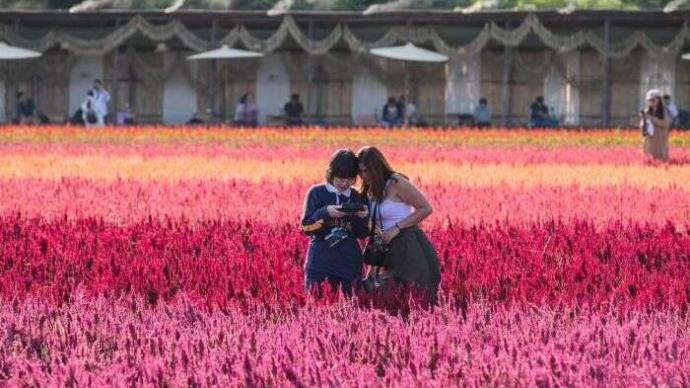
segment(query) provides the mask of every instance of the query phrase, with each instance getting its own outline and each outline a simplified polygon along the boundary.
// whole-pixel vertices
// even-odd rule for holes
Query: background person
[[[671,122],[671,128],[676,128],[678,125],[679,114],[679,110],[675,103],[671,99],[671,97],[668,93],[663,96],[664,107],[665,106],[670,116]]]
[[[245,93],[241,98],[236,108],[234,118],[234,123],[241,126],[256,127],[258,124],[258,108],[254,101],[253,94],[251,93]]]
[[[478,106],[475,108],[473,116],[475,126],[480,128],[487,127],[491,126],[491,114],[490,110],[488,106],[488,102],[486,98],[480,98]]]
[[[103,87],[102,83],[99,79],[95,79],[91,91],[92,92],[91,99],[91,108],[96,117],[96,123],[90,126],[101,127],[105,126],[106,121],[108,112],[108,104],[110,100],[110,94]]]
[[[649,121],[653,127],[653,134],[644,136],[644,153],[654,159],[664,161],[668,161],[668,142],[671,118],[670,120],[670,115],[664,105],[660,91],[653,89],[646,93],[647,108],[641,112],[640,123],[641,127],[647,125],[646,121]]]
[[[122,111],[118,112],[116,116],[116,124],[119,126],[130,125],[134,125],[135,123],[133,110],[132,109],[128,102]]]
[[[417,109],[416,105],[411,101],[407,101],[404,95],[399,97],[398,104],[399,109],[402,111],[403,118],[403,122],[405,125],[418,126],[423,125],[422,120]]]
[[[358,173],[358,163],[354,153],[348,149],[340,149],[332,156],[325,174],[326,182],[310,188],[306,197],[301,225],[302,232],[310,236],[310,240],[305,267],[305,287],[310,291],[327,281],[332,288],[341,288],[346,295],[350,294],[353,282],[361,277],[362,269],[362,255],[357,239],[366,237],[369,233],[367,199],[352,188]],[[343,204],[360,205],[361,211],[349,213],[342,210]]]
[[[403,112],[399,104],[394,97],[389,97],[386,103],[382,109],[381,124],[385,126],[399,126],[402,122],[403,116]]]
[[[303,125],[303,117],[304,108],[300,100],[299,94],[293,94],[289,102],[284,105],[284,111],[286,119],[285,124],[288,126],[299,126]]]
[[[554,127],[554,122],[549,113],[549,107],[545,104],[543,96],[538,96],[535,100],[530,106],[530,127],[535,128],[547,128]]]
[[[82,104],[80,109],[84,125],[88,128],[94,127],[98,126],[98,118],[95,112],[94,107],[94,95],[93,90],[88,90],[86,98]]]
[[[35,124],[36,120],[36,107],[33,99],[27,96],[22,92],[17,92],[17,105],[16,109],[17,117],[16,121],[20,124],[24,125],[29,124]]]

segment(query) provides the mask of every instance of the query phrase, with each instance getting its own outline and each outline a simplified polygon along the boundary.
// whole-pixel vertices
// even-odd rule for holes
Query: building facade
[[[240,96],[251,91],[256,97],[262,123],[278,122],[282,107],[292,93],[299,93],[312,121],[339,124],[372,124],[388,96],[404,95],[407,76],[409,97],[428,121],[438,124],[455,124],[457,115],[471,113],[481,97],[488,99],[496,125],[514,126],[527,124],[530,103],[541,94],[563,125],[576,127],[631,126],[647,89],[658,88],[672,96],[680,107],[690,107],[690,63],[681,59],[690,37],[689,13],[598,11],[565,15],[549,12],[527,13],[483,13],[468,15],[446,12],[403,11],[369,16],[348,12],[298,12],[272,18],[261,12],[185,11],[180,13],[107,11],[84,14],[52,12],[0,12],[0,40],[45,53],[40,59],[0,63],[2,72],[0,121],[8,121],[15,115],[15,96],[19,90],[33,96],[40,110],[55,121],[63,120],[80,106],[93,79],[102,79],[112,96],[111,114],[132,107],[138,122],[174,124],[183,123],[195,114],[205,120],[223,121],[231,119]],[[408,64],[372,57],[369,48],[400,44],[408,41],[446,54],[451,58],[447,64]],[[201,61],[186,60],[188,55],[224,45],[264,52],[262,59]]]

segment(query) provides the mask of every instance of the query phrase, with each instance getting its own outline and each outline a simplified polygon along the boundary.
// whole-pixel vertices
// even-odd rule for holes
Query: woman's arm
[[[398,198],[403,202],[411,206],[415,209],[412,214],[397,224],[397,226],[385,231],[383,237],[385,242],[389,242],[399,234],[400,230],[417,225],[433,213],[433,208],[424,195],[408,180],[399,176],[397,179],[392,181],[387,190],[393,189]]]
[[[334,218],[339,218],[345,216],[345,214],[338,210],[338,207],[334,205],[324,205],[319,202],[316,192],[316,188],[312,188],[309,192],[305,201],[304,209],[301,224],[301,231],[307,235],[312,235],[324,230],[327,226],[327,222]]]
[[[397,224],[402,229],[416,225],[425,219],[433,213],[433,208],[424,195],[407,179],[400,177],[389,185],[389,189],[394,189],[398,198],[403,202],[413,207],[416,210],[409,216]]]
[[[328,217],[327,206],[322,206],[318,202],[318,198],[315,190],[313,187],[308,193],[305,201],[302,220],[301,223],[301,231],[307,235],[312,235],[321,231],[325,228]]]

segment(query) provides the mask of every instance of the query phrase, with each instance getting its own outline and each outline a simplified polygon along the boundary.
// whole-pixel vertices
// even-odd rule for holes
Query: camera
[[[381,255],[388,253],[390,250],[390,245],[384,242],[383,237],[380,235],[374,235],[371,241],[370,248],[374,254]]]
[[[331,230],[329,234],[324,237],[324,239],[332,248],[347,238],[349,235],[348,231],[342,227],[336,227]]]
[[[365,209],[364,206],[358,203],[351,203],[347,202],[349,203],[345,203],[342,205],[340,210],[345,213],[351,214],[356,213]]]

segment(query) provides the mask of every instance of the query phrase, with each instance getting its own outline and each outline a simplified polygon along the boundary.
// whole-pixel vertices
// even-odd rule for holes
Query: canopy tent
[[[9,45],[3,41],[0,41],[0,60],[15,60],[35,58],[40,57],[42,53],[35,51]]]
[[[231,48],[226,45],[222,45],[220,48],[193,55],[187,57],[188,60],[213,60],[224,59],[229,60],[250,59],[264,56],[264,53],[239,49]],[[215,102],[215,91],[210,94],[211,101],[210,106],[211,120],[213,120],[215,114],[214,110]],[[212,77],[212,82],[209,83],[213,89],[217,83]],[[214,77],[216,72],[212,72],[211,76]]]
[[[426,49],[418,47],[411,43],[405,44],[407,45],[376,48],[370,50],[371,54],[386,58],[405,61],[422,62],[429,62],[434,63],[445,62],[448,60],[448,56]]]
[[[409,102],[409,81],[408,72],[406,64],[408,62],[439,63],[448,61],[448,56],[429,50],[415,46],[414,44],[408,42],[408,43],[402,46],[397,46],[374,48],[369,51],[372,55],[380,56],[384,58],[403,61],[404,71],[404,93],[406,102]]]
[[[214,59],[242,59],[262,57],[265,54],[261,53],[252,51],[231,48],[226,45],[224,45],[220,48],[216,49],[193,55],[189,56],[187,59],[191,60]]]

